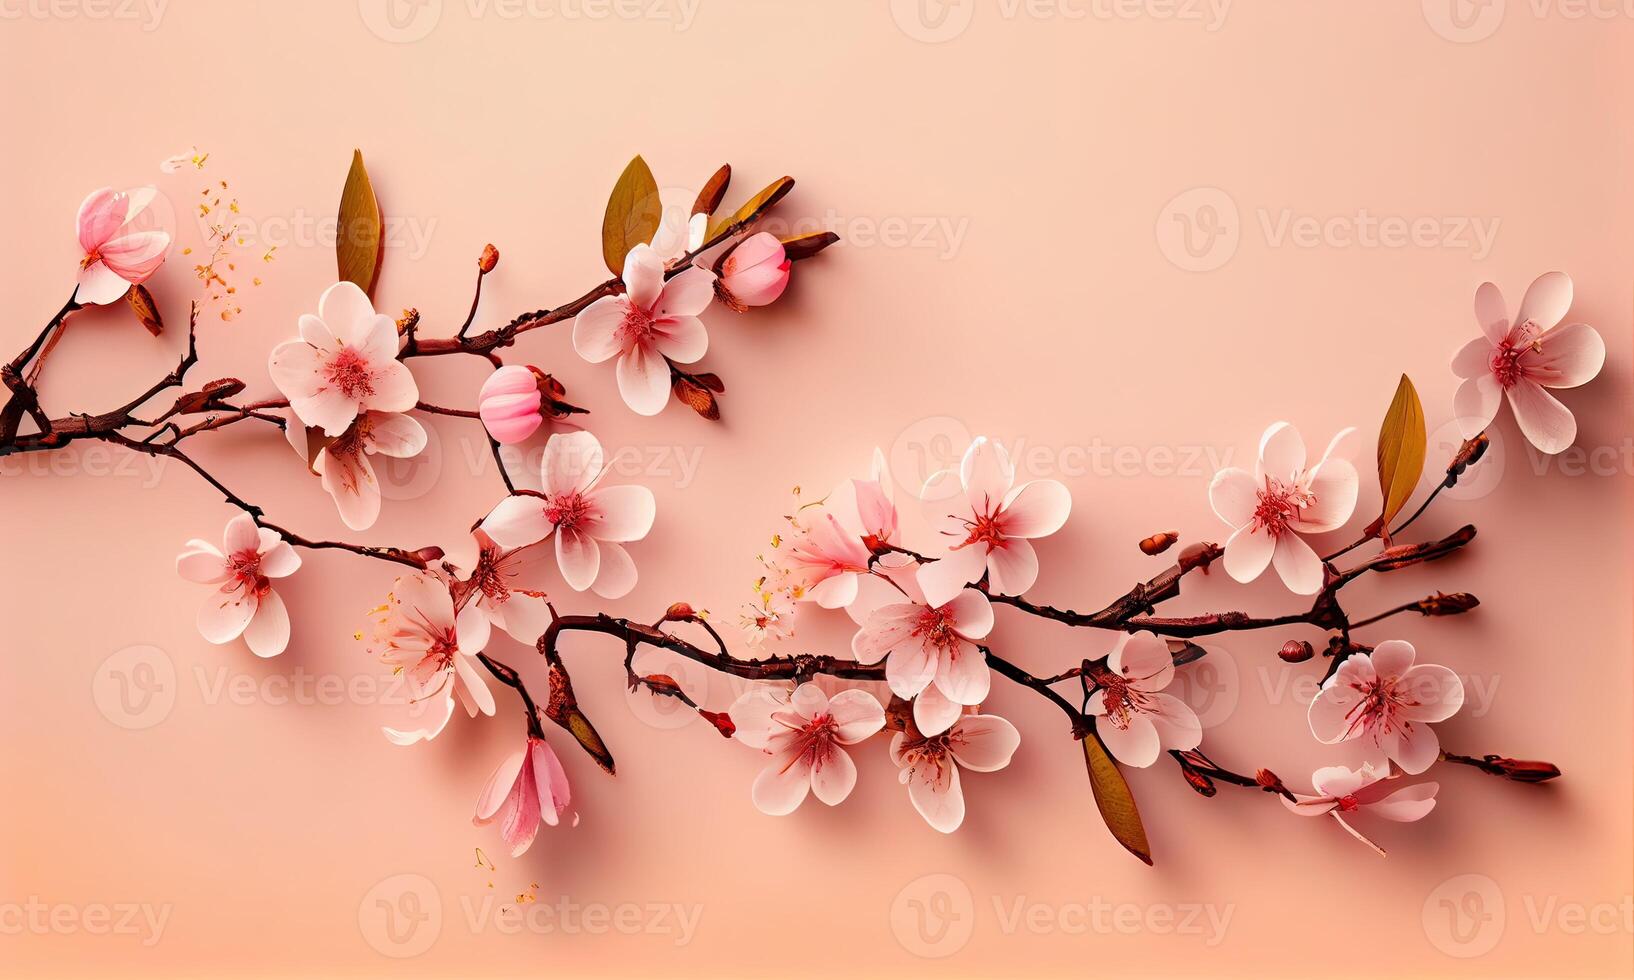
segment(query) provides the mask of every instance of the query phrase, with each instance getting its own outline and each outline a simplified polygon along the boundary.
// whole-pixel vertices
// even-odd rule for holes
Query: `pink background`
[[[233,374],[271,395],[264,359],[335,276],[325,241],[352,147],[363,148],[396,233],[377,294],[382,309],[418,306],[432,336],[464,317],[476,254],[490,240],[503,252],[477,324],[565,301],[601,279],[598,226],[611,180],[640,151],[667,188],[692,189],[725,160],[737,169],[731,203],[786,171],[801,182],[780,213],[835,229],[849,241],[801,268],[786,300],[749,318],[712,310],[710,366],[728,381],[721,425],[674,407],[648,421],[621,406],[608,367],[581,363],[561,328],[531,334],[508,355],[556,372],[605,444],[636,452],[661,508],[635,595],[611,605],[557,590],[563,608],[651,617],[684,598],[731,626],[794,484],[827,489],[884,447],[906,481],[977,431],[1036,451],[1023,472],[1067,481],[1077,502],[1067,529],[1044,543],[1036,599],[1092,608],[1163,567],[1134,544],[1162,528],[1219,540],[1205,493],[1213,462],[1246,462],[1264,425],[1286,417],[1318,445],[1343,424],[1372,435],[1401,371],[1423,392],[1439,460],[1450,450],[1451,353],[1473,335],[1472,290],[1494,279],[1514,304],[1534,275],[1558,267],[1578,284],[1572,317],[1598,326],[1610,353],[1601,379],[1564,397],[1580,419],[1579,449],[1550,462],[1527,451],[1505,410],[1492,463],[1420,525],[1426,534],[1474,522],[1482,535],[1464,557],[1354,588],[1357,615],[1442,589],[1476,592],[1484,605],[1462,620],[1397,619],[1363,638],[1404,637],[1466,676],[1473,704],[1441,730],[1448,748],[1555,760],[1567,778],[1543,789],[1439,769],[1441,804],[1423,824],[1374,826],[1388,860],[1251,792],[1197,798],[1167,764],[1131,774],[1157,854],[1155,871],[1128,858],[1099,826],[1077,750],[1052,707],[998,680],[989,708],[1017,721],[1024,745],[1009,770],[965,779],[970,818],[951,838],[931,832],[911,809],[880,740],[857,751],[862,780],[844,807],[763,818],[748,801],[756,755],[624,691],[615,642],[578,636],[566,648],[581,699],[619,759],[611,780],[559,737],[582,823],[545,832],[523,860],[501,859],[494,829],[469,826],[478,787],[521,732],[516,702],[414,750],[387,745],[378,725],[402,718],[353,635],[391,583],[389,566],[317,552],[282,590],[297,617],[291,649],[275,661],[203,643],[191,622],[202,593],[172,571],[184,539],[217,536],[232,511],[190,473],[96,447],[2,462],[6,682],[1,688],[0,961],[17,973],[687,974],[1626,974],[1630,971],[1630,256],[1629,19],[1621,9],[1497,0],[1459,29],[1443,3],[1231,4],[1220,21],[1205,6],[948,4],[702,2],[682,26],[573,2],[522,13],[448,0],[425,38],[381,38],[375,2],[226,4],[173,0],[157,20],[95,17],[98,5],[12,6],[0,27],[10,190],[0,292],[6,356],[25,344],[71,288],[74,207],[93,187],[158,182],[178,211],[179,245],[198,245],[192,202],[206,182],[227,180],[255,234],[239,256],[241,318],[204,317],[197,380]],[[496,501],[500,484],[470,423],[437,419],[437,449],[399,474],[379,525],[354,536],[274,432],[243,426],[197,441],[205,462],[279,522],[308,534],[414,546],[451,540]],[[1285,668],[1273,653],[1292,632],[1225,637],[1226,662],[1188,682],[1215,759],[1244,770],[1267,765],[1300,786],[1323,761],[1295,692],[1321,665]],[[110,408],[174,365],[194,258],[176,254],[154,285],[171,330],[154,342],[120,309],[76,316],[42,386],[48,407]],[[1107,638],[1001,614],[995,647],[1040,672],[1104,651]],[[541,906],[635,910],[635,934],[574,932],[537,909],[513,935],[483,915],[535,882]],[[1273,581],[1242,588],[1217,574],[1189,585],[1176,610],[1296,608]],[[483,371],[479,360],[416,361],[425,398],[469,408]],[[159,934],[93,934],[96,907],[168,915]],[[1418,243],[1356,241],[1360,214],[1420,222]],[[814,613],[794,649],[844,651],[849,621]],[[212,154],[206,171],[160,177],[158,161],[195,143]],[[377,901],[442,917],[387,936]],[[108,685],[147,677],[136,728]],[[673,902],[701,916],[689,937],[644,910]],[[736,685],[681,671],[681,680],[720,709]],[[507,640],[494,650],[544,686],[537,659]],[[68,910],[42,928],[19,919],[29,901]]]

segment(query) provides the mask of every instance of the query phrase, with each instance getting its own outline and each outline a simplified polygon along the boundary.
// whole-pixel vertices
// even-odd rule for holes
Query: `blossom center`
[[[1363,696],[1346,716],[1350,723],[1349,732],[1354,733],[1378,727],[1381,734],[1390,732],[1399,727],[1396,716],[1398,711],[1407,707],[1416,706],[1419,702],[1397,686],[1396,681],[1376,678],[1371,681],[1352,685]]]
[[[359,399],[373,394],[372,375],[368,361],[356,350],[346,346],[327,365],[327,375],[329,383],[338,389],[349,399]]]
[[[590,514],[590,506],[582,494],[574,491],[547,497],[544,511],[546,519],[559,528],[566,530],[577,530]]]
[[[804,727],[796,732],[790,761],[785,770],[796,763],[803,760],[813,765],[821,764],[828,757],[837,741],[837,727],[831,715],[824,713],[813,719]]]
[[[1354,795],[1347,795],[1337,800],[1337,808],[1342,812],[1353,812],[1359,809],[1360,804]]]
[[[963,521],[967,528],[967,539],[963,542],[952,550],[979,543],[987,545],[990,550],[1002,547],[1005,537],[1000,526],[998,513],[985,513],[972,519]]]
[[[916,776],[921,776],[931,783],[939,783],[946,767],[951,765],[948,738],[945,733],[921,741],[905,749],[903,755],[908,764],[904,771],[904,782]]]
[[[1503,389],[1510,390],[1524,375],[1524,370],[1520,362],[1522,356],[1536,347],[1538,330],[1534,322],[1528,320],[1501,342],[1490,359],[1489,368]]]
[[[502,604],[510,598],[511,591],[506,584],[498,566],[497,554],[489,550],[484,550],[472,575],[471,584],[474,591],[480,593],[494,604]]]
[[[621,349],[628,350],[645,345],[651,341],[655,319],[651,313],[632,302],[626,304],[623,320],[618,329],[617,337]]]
[[[950,649],[956,646],[960,639],[955,630],[954,618],[942,608],[927,608],[921,610],[913,630],[913,635],[920,637],[925,645],[939,649]]]
[[[1127,730],[1135,714],[1146,710],[1147,700],[1142,692],[1132,687],[1123,675],[1108,673],[1096,679],[1103,687],[1103,701],[1106,713],[1105,717],[1121,730]]]
[[[1263,530],[1275,539],[1288,530],[1290,522],[1296,519],[1301,508],[1313,505],[1316,501],[1316,495],[1302,486],[1299,480],[1286,484],[1274,477],[1266,476],[1264,487],[1259,490],[1252,520],[1251,532]]]
[[[270,580],[261,573],[262,556],[255,550],[247,549],[228,556],[227,565],[231,579],[229,590],[234,591],[242,590],[247,594],[263,595],[270,590]]]

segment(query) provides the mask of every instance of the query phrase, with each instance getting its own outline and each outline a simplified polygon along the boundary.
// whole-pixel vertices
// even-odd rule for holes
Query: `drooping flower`
[[[978,644],[993,628],[994,616],[987,596],[972,588],[964,588],[950,602],[934,607],[926,603],[909,564],[889,563],[880,572],[896,587],[895,601],[876,604],[853,639],[852,648],[857,661],[871,665],[885,658],[887,682],[895,696],[913,700],[915,725],[924,735],[936,735],[948,730],[960,716],[965,706],[979,705],[990,693],[990,675],[985,656]]]
[[[1304,816],[1331,815],[1346,832],[1382,855],[1385,851],[1346,821],[1346,817],[1363,813],[1398,822],[1413,822],[1423,818],[1434,808],[1438,784],[1434,782],[1420,783],[1391,791],[1391,783],[1396,777],[1388,776],[1388,768],[1379,769],[1367,763],[1354,770],[1341,766],[1324,767],[1315,771],[1312,778],[1315,795],[1295,794],[1295,801],[1282,800],[1289,810]]]
[[[1233,466],[1217,473],[1210,486],[1210,501],[1217,515],[1234,530],[1224,549],[1224,566],[1233,579],[1245,583],[1253,581],[1272,563],[1287,587],[1298,595],[1318,593],[1323,583],[1323,562],[1300,534],[1324,533],[1342,527],[1353,514],[1359,490],[1359,477],[1348,457],[1353,427],[1338,432],[1317,464],[1307,467],[1306,447],[1297,429],[1285,422],[1276,422],[1264,432],[1254,473]]]
[[[543,548],[503,549],[480,527],[473,531],[468,547],[459,554],[450,553],[449,561],[456,573],[454,592],[456,603],[462,610],[468,605],[519,642],[533,645],[549,625],[552,617],[544,591],[540,588],[544,563],[549,560],[549,549]]]
[[[377,521],[381,506],[380,486],[369,456],[380,455],[404,459],[415,457],[426,448],[427,434],[419,422],[407,415],[371,411],[361,414],[339,438],[327,439],[316,428],[309,430],[293,417],[285,428],[286,437],[295,450],[321,479],[323,488],[330,494],[344,523],[353,530],[367,530]]]
[[[1015,485],[1015,470],[1004,447],[979,436],[965,452],[957,475],[964,494],[953,498],[932,523],[950,549],[946,558],[923,565],[918,578],[930,605],[943,605],[952,599],[965,586],[979,581],[985,573],[990,591],[1003,595],[1019,595],[1031,588],[1038,576],[1038,560],[1030,539],[1045,537],[1060,529],[1069,516],[1072,500],[1067,488],[1055,480],[1042,479]],[[951,470],[933,475],[927,483],[926,499],[934,499],[933,489],[953,480]]]
[[[803,683],[789,695],[767,686],[753,688],[735,701],[728,713],[735,727],[735,739],[774,757],[752,784],[752,798],[756,807],[768,815],[785,815],[794,811],[810,792],[827,805],[838,805],[852,792],[857,776],[856,766],[842,746],[855,745],[883,729],[885,712],[875,697],[862,690],[845,690],[831,697],[814,683]]]
[[[503,499],[481,524],[486,533],[503,548],[516,549],[534,545],[556,532],[555,548],[558,564],[566,583],[577,591],[593,588],[598,595],[612,599],[626,595],[637,583],[637,569],[622,544],[644,538],[651,528],[657,511],[652,490],[640,485],[597,486],[605,472],[602,446],[590,432],[555,433],[546,444],[542,460],[543,494],[517,494]]]
[[[570,788],[565,771],[553,750],[544,739],[530,736],[525,746],[506,758],[490,776],[479,797],[473,821],[478,827],[499,821],[502,840],[511,850],[511,857],[519,857],[528,850],[536,836],[541,821],[555,827],[570,801]]]
[[[959,767],[975,772],[991,772],[1007,767],[1020,742],[1019,733],[1011,723],[997,716],[974,714],[961,716],[947,732],[929,737],[898,733],[893,736],[890,748],[891,758],[900,769],[899,780],[908,787],[910,799],[915,808],[935,830],[951,834],[961,825],[965,814],[965,804],[960,784]]]
[[[657,415],[669,400],[671,389],[670,361],[689,364],[703,357],[709,344],[706,329],[698,317],[712,303],[714,274],[693,265],[665,282],[665,263],[650,246],[638,245],[627,254],[622,278],[627,291],[622,295],[601,297],[576,316],[573,329],[573,345],[581,357],[594,364],[616,357],[616,375],[620,393],[631,409],[642,415]]]
[[[1542,453],[1557,454],[1575,442],[1577,428],[1574,414],[1545,389],[1575,388],[1595,378],[1605,362],[1605,345],[1598,332],[1585,323],[1560,324],[1570,307],[1574,290],[1569,275],[1552,271],[1536,279],[1528,289],[1512,323],[1498,286],[1486,281],[1476,290],[1475,314],[1483,335],[1465,345],[1452,360],[1453,371],[1464,381],[1455,395],[1454,407],[1463,435],[1469,439],[1491,424],[1504,397],[1509,402],[1521,432]]]
[[[767,232],[761,232],[751,236],[733,249],[719,266],[720,276],[715,285],[717,294],[725,305],[736,312],[746,312],[748,308],[768,305],[780,297],[786,288],[791,276],[792,261],[787,257],[784,246],[776,236]]]
[[[297,415],[307,425],[321,428],[329,436],[339,436],[364,412],[402,413],[416,407],[419,389],[411,372],[397,357],[399,340],[395,322],[388,316],[376,313],[366,293],[348,280],[331,286],[320,298],[318,315],[304,314],[299,318],[300,339],[277,345],[269,357],[269,373]]]
[[[302,565],[300,555],[274,531],[258,527],[250,514],[240,514],[226,524],[222,550],[201,539],[191,539],[177,559],[177,573],[190,581],[219,587],[199,610],[197,624],[201,634],[211,643],[226,644],[242,635],[252,652],[263,658],[276,656],[286,650],[290,634],[290,622],[285,603],[273,588],[270,580],[290,575]]]
[[[1165,640],[1149,632],[1120,636],[1107,659],[1106,669],[1093,676],[1100,687],[1091,694],[1086,709],[1097,718],[1096,732],[1114,757],[1128,766],[1145,767],[1152,765],[1165,751],[1195,749],[1201,742],[1201,726],[1194,710],[1184,701],[1164,691],[1175,677],[1173,658]]]
[[[368,649],[404,677],[412,699],[416,704],[430,702],[432,715],[427,726],[417,730],[382,729],[389,740],[402,746],[437,737],[452,715],[456,697],[470,715],[495,713],[495,701],[483,675],[484,669],[476,655],[484,649],[490,636],[490,620],[469,603],[457,614],[448,584],[428,573],[415,572],[399,577],[385,605],[379,607]]]
[[[821,513],[791,541],[788,553],[790,572],[801,580],[803,596],[825,608],[842,608],[854,601],[858,592],[858,577],[867,574],[871,553],[859,536],[845,530],[831,513]]]
[[[131,225],[154,201],[159,193],[152,186],[124,191],[103,188],[93,192],[81,203],[76,220],[77,239],[83,252],[74,299],[80,305],[104,305],[121,299],[131,287],[147,281],[163,263],[171,242],[170,234],[161,230],[137,230]]]
[[[1457,712],[1465,699],[1461,680],[1449,667],[1433,664],[1415,664],[1416,651],[1409,642],[1392,640],[1380,644],[1370,653],[1356,653],[1347,658],[1324,684],[1309,708],[1308,719],[1313,736],[1327,745],[1361,738],[1374,765],[1382,769],[1387,758],[1409,774],[1423,773],[1439,758],[1439,739],[1429,724],[1445,720]]]
[[[543,425],[544,417],[540,410],[543,400],[538,377],[529,368],[518,365],[507,365],[496,370],[483,383],[478,396],[478,410],[485,428],[500,444],[522,443]]]
[[[892,499],[890,480],[883,450],[875,447],[868,477],[844,481],[825,498],[825,507],[838,521],[842,529],[863,539],[865,546],[898,544],[899,516]]]

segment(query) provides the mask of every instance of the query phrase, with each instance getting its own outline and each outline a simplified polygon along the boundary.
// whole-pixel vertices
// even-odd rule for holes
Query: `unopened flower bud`
[[[1267,769],[1261,768],[1256,771],[1255,776],[1256,783],[1263,788],[1273,790],[1280,790],[1283,786],[1282,782],[1278,776],[1273,772]]]
[[[1177,531],[1167,531],[1143,539],[1139,544],[1140,550],[1148,556],[1156,556],[1166,551],[1178,541],[1179,536]]]
[[[1474,609],[1480,604],[1478,598],[1469,593],[1460,593],[1446,594],[1438,592],[1419,602],[1419,611],[1426,616],[1445,616],[1462,614]]]
[[[1490,444],[1490,440],[1483,432],[1465,441],[1449,466],[1446,486],[1453,486],[1467,467],[1477,462],[1484,454]]]
[[[479,271],[481,275],[485,275],[493,271],[499,259],[499,253],[495,246],[491,244],[485,245],[478,262]]]
[[[723,259],[715,285],[717,294],[725,306],[737,312],[745,312],[748,308],[770,304],[784,292],[789,280],[792,261],[787,255],[784,246],[775,235],[761,231],[733,247]]]
[[[678,696],[682,695],[682,690],[676,681],[667,675],[655,674],[643,677],[643,683],[656,694],[671,696]]]
[[[731,738],[735,733],[735,724],[727,712],[716,712],[700,709],[698,713],[709,722],[726,738]]]
[[[1500,774],[1506,778],[1526,783],[1538,783],[1559,777],[1562,773],[1554,764],[1542,761],[1520,760],[1508,758],[1489,759],[1491,766]]]
[[[1289,640],[1281,648],[1278,655],[1284,661],[1291,664],[1303,663],[1311,659],[1314,655],[1314,649],[1310,642],[1302,640]]]
[[[526,441],[544,422],[541,410],[542,397],[534,369],[515,365],[499,367],[484,383],[478,395],[478,412],[487,431],[500,444],[513,444]]]
[[[688,621],[696,618],[696,613],[689,603],[678,602],[671,605],[667,610],[664,617],[664,621]]]
[[[1179,555],[1178,566],[1182,572],[1188,572],[1199,567],[1207,574],[1209,566],[1221,553],[1215,544],[1199,542],[1188,546]]]

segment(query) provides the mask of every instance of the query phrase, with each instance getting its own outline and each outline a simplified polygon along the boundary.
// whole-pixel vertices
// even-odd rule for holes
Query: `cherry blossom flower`
[[[1072,500],[1067,488],[1055,480],[1035,480],[1016,486],[1014,468],[1003,446],[978,436],[964,454],[958,473],[964,496],[954,498],[951,511],[938,514],[932,525],[950,546],[948,557],[923,565],[918,577],[929,604],[939,606],[953,599],[964,586],[978,582],[985,573],[992,593],[1018,596],[1032,587],[1038,576],[1038,560],[1030,539],[1045,537],[1060,529],[1069,516]],[[924,498],[935,499],[934,488],[953,478],[952,470],[931,476]]]
[[[1354,770],[1341,766],[1324,767],[1315,771],[1312,780],[1316,795],[1295,794],[1295,801],[1283,800],[1288,809],[1303,816],[1330,815],[1348,833],[1382,855],[1385,851],[1349,823],[1345,816],[1363,813],[1398,822],[1413,822],[1423,818],[1435,807],[1438,784],[1434,782],[1419,783],[1390,792],[1390,784],[1396,777],[1388,776],[1388,769],[1377,769],[1369,763]]]
[[[1392,639],[1378,645],[1371,654],[1355,652],[1324,683],[1309,708],[1308,719],[1313,736],[1327,745],[1361,738],[1372,762],[1382,768],[1387,758],[1408,774],[1422,773],[1440,757],[1439,739],[1428,723],[1443,721],[1455,714],[1465,701],[1462,680],[1448,667],[1432,664],[1415,665],[1416,651],[1410,643]]]
[[[240,514],[227,522],[221,551],[202,539],[190,539],[175,563],[179,574],[190,581],[219,587],[200,609],[197,622],[200,633],[212,644],[226,644],[242,635],[252,652],[263,658],[276,656],[286,650],[290,635],[290,621],[284,601],[272,588],[271,579],[289,576],[301,566],[301,556],[274,531],[258,527],[250,514]]]
[[[292,409],[305,424],[323,429],[328,436],[340,436],[362,412],[404,413],[415,407],[419,391],[412,373],[397,357],[399,340],[395,322],[387,315],[376,313],[366,293],[352,282],[342,281],[329,288],[320,298],[318,315],[304,314],[299,318],[300,339],[275,346],[269,358],[269,372],[280,391],[289,399]]]
[[[539,543],[556,531],[555,549],[559,568],[568,585],[579,592],[591,588],[605,598],[614,599],[626,595],[637,584],[637,569],[622,544],[643,539],[654,524],[656,505],[651,489],[637,485],[598,487],[604,472],[602,447],[592,433],[579,431],[554,434],[546,444],[542,461],[543,494],[516,494],[501,501],[481,524],[486,533],[503,548],[516,549]]]
[[[697,193],[677,190],[670,193],[660,190],[661,219],[650,246],[654,253],[670,268],[689,252],[697,251],[705,243],[710,216],[703,213],[691,213]]]
[[[136,230],[131,224],[157,199],[158,191],[151,186],[123,191],[103,188],[93,192],[81,203],[76,220],[77,239],[83,252],[74,299],[80,305],[104,305],[121,299],[131,287],[147,281],[163,263],[172,237],[162,230]]]
[[[871,553],[857,534],[846,531],[832,513],[821,513],[792,540],[788,553],[790,572],[802,582],[802,596],[826,608],[840,608],[850,605],[857,597],[859,576],[867,574]]]
[[[836,519],[844,530],[863,539],[866,546],[898,544],[899,530],[899,516],[892,498],[884,451],[875,447],[868,477],[844,481],[825,498],[825,507]]]
[[[787,256],[782,242],[773,234],[761,232],[747,238],[728,253],[720,265],[720,277],[715,284],[717,295],[728,308],[736,312],[746,312],[748,308],[768,305],[780,297],[786,288],[791,276],[792,261]]]
[[[830,807],[846,799],[856,783],[857,771],[844,746],[855,745],[882,730],[885,720],[884,709],[869,692],[849,689],[830,696],[814,683],[803,683],[789,695],[769,686],[755,687],[736,700],[728,712],[735,727],[735,739],[774,757],[754,781],[751,794],[755,807],[769,815],[779,816],[794,812],[810,792]]]
[[[511,850],[511,857],[519,857],[528,850],[536,836],[540,823],[556,826],[570,801],[570,788],[565,771],[550,745],[542,738],[530,736],[525,746],[506,758],[490,776],[479,797],[473,821],[475,825],[481,826],[499,821],[502,840]]]
[[[498,369],[484,381],[478,397],[479,414],[487,431],[500,444],[513,444],[525,441],[544,423],[544,417],[540,410],[543,400],[537,376],[529,368],[518,365],[507,365]]]
[[[376,611],[375,630],[368,649],[404,677],[414,703],[431,702],[433,714],[427,726],[417,730],[382,729],[389,740],[401,746],[435,738],[449,722],[456,697],[470,716],[495,714],[495,700],[484,678],[484,669],[476,656],[487,644],[490,634],[490,619],[469,602],[457,615],[448,584],[428,573],[416,572],[399,577],[387,602]]]
[[[1273,563],[1286,586],[1296,594],[1311,595],[1321,590],[1324,564],[1300,535],[1329,532],[1343,526],[1353,514],[1359,490],[1359,475],[1348,458],[1354,427],[1339,431],[1315,465],[1307,467],[1306,447],[1297,429],[1285,422],[1276,422],[1264,432],[1254,473],[1233,466],[1217,473],[1210,486],[1210,501],[1217,515],[1234,530],[1224,549],[1224,566],[1233,579],[1244,584],[1254,580]]]
[[[544,591],[540,587],[544,562],[549,561],[549,548],[503,549],[480,527],[473,531],[468,544],[458,555],[450,551],[448,562],[455,571],[454,595],[461,612],[468,605],[519,642],[530,645],[535,643],[548,626],[552,618]]]
[[[657,415],[668,402],[671,390],[670,361],[689,364],[705,356],[708,344],[707,331],[698,316],[712,303],[714,274],[693,265],[665,282],[665,263],[651,247],[639,244],[627,254],[622,278],[627,291],[624,295],[601,297],[576,316],[573,329],[574,349],[586,360],[595,364],[616,357],[616,378],[621,395],[632,410],[643,415]]]
[[[377,455],[406,459],[420,455],[427,443],[427,434],[421,424],[408,415],[369,411],[359,416],[339,438],[327,439],[316,429],[308,429],[292,418],[285,428],[286,438],[295,450],[310,466],[334,501],[342,521],[352,530],[365,530],[373,526],[381,510],[381,493],[378,480],[368,456]]]
[[[787,590],[762,588],[757,593],[755,602],[746,604],[741,622],[748,644],[759,647],[768,641],[778,641],[792,637],[795,617],[795,600]]]
[[[1020,743],[1019,733],[1011,723],[997,716],[972,714],[961,716],[946,733],[928,737],[895,733],[890,746],[891,758],[899,768],[899,780],[908,787],[910,799],[915,808],[933,828],[943,833],[952,833],[963,823],[965,808],[958,767],[975,772],[992,772],[1006,767]]]
[[[895,600],[876,604],[853,639],[852,650],[858,662],[872,664],[885,658],[887,682],[895,696],[914,701],[915,726],[925,735],[937,735],[948,730],[960,716],[965,706],[979,705],[990,693],[990,675],[985,655],[977,643],[989,634],[995,621],[988,597],[972,588],[964,588],[950,602],[934,607],[927,604],[908,563],[883,564],[882,575],[895,584]]]
[[[1456,393],[1454,407],[1464,437],[1472,437],[1491,424],[1499,409],[1501,396],[1509,402],[1520,430],[1541,453],[1557,454],[1575,442],[1577,427],[1573,413],[1545,389],[1573,388],[1585,384],[1599,373],[1605,361],[1605,345],[1598,332],[1585,323],[1559,325],[1570,307],[1573,294],[1572,280],[1563,272],[1550,272],[1536,279],[1527,290],[1513,323],[1509,318],[1502,295],[1494,283],[1484,282],[1475,293],[1475,314],[1483,335],[1463,346],[1451,364],[1456,375],[1465,380]]]
[[[1089,697],[1086,710],[1097,718],[1096,732],[1113,756],[1126,765],[1149,768],[1165,751],[1195,749],[1201,742],[1201,725],[1194,711],[1186,702],[1164,691],[1176,677],[1173,659],[1165,640],[1147,631],[1119,637],[1107,660],[1106,669],[1093,677],[1100,686]]]

